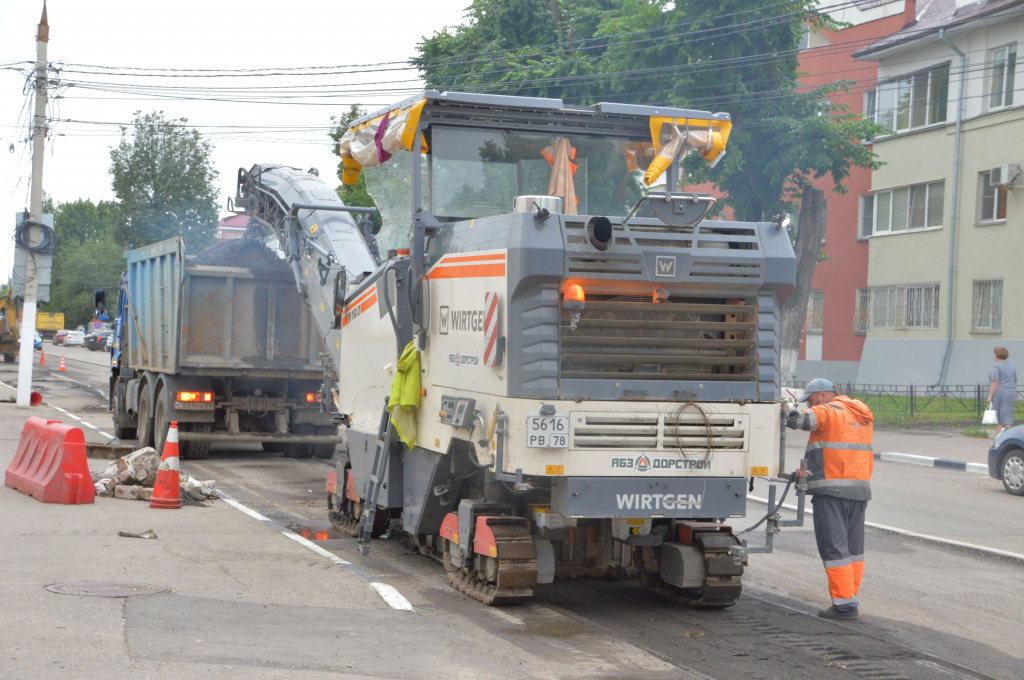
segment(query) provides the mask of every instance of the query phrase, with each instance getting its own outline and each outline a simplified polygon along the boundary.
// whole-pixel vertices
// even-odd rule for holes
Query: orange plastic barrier
[[[95,499],[95,488],[88,468],[83,431],[79,428],[36,417],[28,417],[23,428],[17,452],[5,475],[5,485],[43,502],[69,504],[93,503]]]

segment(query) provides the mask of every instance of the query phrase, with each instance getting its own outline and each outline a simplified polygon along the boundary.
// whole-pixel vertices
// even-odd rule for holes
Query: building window
[[[858,239],[867,239],[872,235],[874,222],[874,194],[865,194],[860,196],[860,209]]]
[[[993,279],[991,280],[973,280],[972,326],[971,331],[977,333],[1001,333],[1001,311],[1003,279]]]
[[[798,50],[802,51],[810,48],[812,28],[809,24],[802,24],[801,33]]]
[[[809,297],[805,327],[806,333],[811,334],[821,334],[823,330],[824,290],[812,290]]]
[[[861,197],[860,238],[875,235],[896,232],[941,227],[943,222],[944,181],[930,183],[892,189]]]
[[[1013,103],[1014,81],[1016,67],[1017,49],[1015,44],[997,49],[992,52],[992,67],[989,85],[989,108],[995,108],[1009,106]]]
[[[899,285],[873,287],[869,289],[870,295],[868,326],[869,330],[889,330],[915,328],[938,328],[939,302],[939,284],[906,284]],[[858,293],[858,306],[860,303],[860,293]]]
[[[993,187],[990,183],[990,171],[980,173],[979,207],[978,222],[983,223],[1005,221],[1007,209],[1007,198],[1008,190],[1004,188]]]
[[[870,314],[871,288],[857,288],[855,316],[854,319],[854,334],[865,334],[868,330]]]
[[[866,92],[864,108],[866,117],[893,132],[898,132],[946,121],[949,79],[949,64],[944,65],[880,84],[876,88]]]

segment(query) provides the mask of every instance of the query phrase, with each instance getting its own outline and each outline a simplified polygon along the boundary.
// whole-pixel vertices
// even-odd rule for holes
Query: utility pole
[[[33,125],[33,143],[31,193],[29,212],[29,220],[33,223],[29,232],[29,246],[35,246],[42,242],[41,224],[42,218],[42,182],[45,139],[47,132],[46,106],[47,102],[48,70],[47,52],[49,33],[45,0],[37,34],[37,57],[35,73],[35,105]],[[29,274],[31,265],[27,262],[19,363],[17,398],[17,407],[22,408],[28,407],[30,403],[34,354],[34,338],[36,333],[37,293],[39,273],[38,256],[29,252],[30,258],[34,263],[34,272]]]

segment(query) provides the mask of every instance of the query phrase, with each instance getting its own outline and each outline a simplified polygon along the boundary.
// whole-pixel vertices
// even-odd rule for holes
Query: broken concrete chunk
[[[215,488],[215,480],[200,481],[195,479],[184,473],[180,473],[180,487],[183,498],[199,501],[218,497]]]
[[[151,447],[145,447],[120,458],[116,462],[118,471],[115,477],[120,484],[137,485],[145,485],[152,486],[155,481],[156,473],[160,465],[160,455]]]
[[[138,500],[139,496],[139,490],[143,487],[135,485],[127,485],[121,484],[114,487],[114,497],[116,498],[132,500]]]
[[[99,496],[109,496],[113,495],[113,489],[116,484],[113,479],[108,477],[109,478],[101,478],[95,481],[95,493]]]

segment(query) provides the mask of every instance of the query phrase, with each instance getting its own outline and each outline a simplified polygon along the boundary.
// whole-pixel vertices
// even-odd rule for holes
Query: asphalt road
[[[898,533],[903,530],[1024,554],[1020,528],[1024,499],[1008,496],[997,481],[981,475],[877,461],[867,520],[896,530],[868,529],[861,621],[839,624],[819,619],[812,614],[827,604],[826,582],[810,528],[782,530],[771,555],[752,555],[744,581],[744,594],[736,606],[723,611],[693,611],[659,600],[630,581],[572,581],[538,587],[533,603],[508,609],[485,608],[449,588],[439,564],[412,552],[398,534],[375,542],[368,558],[359,557],[352,539],[339,537],[326,522],[323,485],[332,462],[288,460],[253,450],[215,446],[206,461],[183,461],[182,469],[202,479],[217,479],[218,487],[253,510],[315,540],[318,545],[395,586],[432,624],[415,635],[440,635],[473,642],[455,677],[474,677],[474,655],[487,655],[488,639],[521,655],[521,668],[487,669],[488,677],[531,677],[532,669],[550,667],[576,668],[562,677],[669,678],[1024,678],[1024,652],[1019,643],[1024,626],[1024,561],[998,559],[977,550],[957,549]],[[72,348],[51,352],[47,344],[46,369],[36,371],[35,382],[49,402],[75,413],[102,430],[110,431],[105,392],[108,372],[104,353]],[[983,462],[988,442],[947,433],[877,433],[876,448]],[[197,637],[220,639],[225,648],[249,644],[222,622],[254,613],[225,607],[206,623],[195,623]],[[295,651],[272,645],[262,651],[286,667]],[[806,437],[795,435],[787,441],[787,463],[797,460]],[[424,640],[404,638],[395,631],[394,649],[424,647]],[[766,508],[753,500],[740,527],[754,522]],[[378,668],[383,677],[418,677],[414,672],[393,670],[385,664]],[[0,381],[14,385],[17,368],[0,365]],[[763,542],[763,533],[749,534],[751,545]],[[55,371],[63,352],[68,370]],[[89,441],[102,441],[100,433],[87,431]],[[170,648],[152,650],[153,655],[176,653]],[[761,482],[752,495],[768,495]],[[319,594],[310,591],[308,601],[315,604]]]

